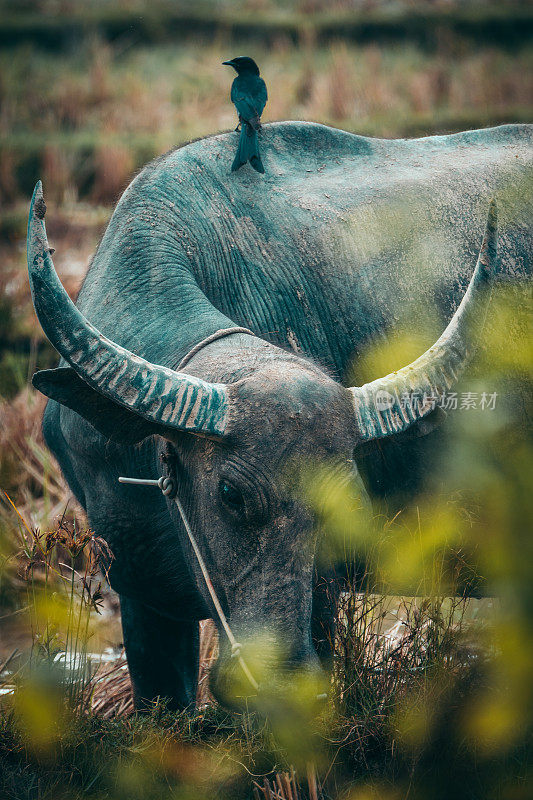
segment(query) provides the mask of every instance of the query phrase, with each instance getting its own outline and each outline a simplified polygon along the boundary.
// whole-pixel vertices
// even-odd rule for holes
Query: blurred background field
[[[533,8],[529,2],[466,0],[173,0],[93,0],[0,0],[0,489],[5,492],[0,503],[0,675],[11,686],[29,647],[38,664],[56,664],[27,683],[22,671],[20,705],[2,716],[0,747],[6,756],[2,789],[7,797],[195,797],[256,797],[271,796],[285,799],[314,796],[301,763],[298,779],[286,777],[302,753],[294,744],[312,724],[297,703],[289,708],[277,730],[289,756],[259,724],[207,708],[194,720],[171,717],[161,705],[147,720],[124,720],[132,705],[123,662],[100,665],[96,690],[92,675],[65,713],[57,693],[57,658],[86,620],[88,637],[79,644],[83,653],[120,650],[121,634],[116,601],[99,569],[86,585],[67,566],[83,573],[93,540],[69,556],[67,533],[58,528],[58,517],[86,532],[87,524],[41,440],[40,420],[45,400],[29,386],[33,371],[55,365],[57,355],[44,339],[33,312],[26,275],[25,234],[29,199],[37,178],[42,178],[48,207],[47,227],[58,274],[74,298],[116,201],[134,173],[155,156],[192,139],[235,127],[235,115],[228,96],[232,75],[220,62],[241,52],[257,59],[271,94],[263,120],[309,119],[376,137],[421,136],[513,122],[533,122]],[[375,573],[391,587],[389,599],[367,592],[339,615],[336,708],[320,728],[318,749],[304,738],[321,769],[316,795],[346,800],[471,797],[521,800],[531,796],[531,635],[533,570],[528,517],[531,450],[504,417],[461,418],[449,443],[455,466],[460,452],[463,465],[444,495],[426,497],[420,508],[397,521],[378,520],[384,569]],[[450,531],[467,564],[472,553],[482,543],[481,569],[504,603],[496,614],[491,600],[450,602],[441,597],[406,604],[387,569],[387,558],[401,572],[422,570],[438,553],[443,570],[460,563],[449,555]],[[532,365],[524,353],[513,353],[503,365],[488,350],[486,371],[496,387],[502,372],[518,385]],[[205,627],[201,703],[208,699],[205,674],[217,643]],[[501,331],[515,315],[513,302],[501,303]],[[60,613],[48,600],[55,594],[68,598]],[[487,667],[480,643],[497,658]],[[479,619],[491,622],[473,637]],[[418,535],[416,551],[409,545],[412,530]]]
[[[271,0],[185,3],[156,0],[151,3],[4,2],[1,44],[0,189],[5,202],[29,195],[38,171],[57,201],[86,199],[93,203],[111,203],[130,176],[150,158],[187,140],[234,127],[234,111],[228,100],[229,74],[220,61],[243,48],[255,56],[271,90],[264,120],[299,119],[320,121],[365,135],[391,137],[424,135],[531,119],[533,11],[528,3],[450,1],[434,2],[324,2],[313,0],[279,4]]]

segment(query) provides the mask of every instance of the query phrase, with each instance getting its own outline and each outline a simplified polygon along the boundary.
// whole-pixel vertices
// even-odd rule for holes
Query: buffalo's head
[[[298,497],[299,465],[321,460],[353,469],[354,452],[362,442],[393,435],[426,418],[435,406],[431,398],[446,391],[456,379],[471,351],[470,328],[474,321],[479,325],[490,293],[481,290],[490,283],[496,260],[496,212],[491,204],[485,237],[472,279],[460,305],[442,336],[430,349],[405,368],[360,387],[342,387],[311,362],[284,351],[258,338],[241,333],[215,341],[197,352],[183,371],[148,362],[106,338],[81,314],[63,289],[53,266],[44,225],[42,191],[39,183],[33,197],[28,234],[28,264],[35,308],[45,333],[69,366],[36,373],[33,384],[45,394],[79,413],[106,437],[132,445],[156,434],[200,551],[235,636],[240,640],[260,630],[282,642],[288,663],[311,663],[315,657],[311,640],[312,585],[315,528],[312,513]],[[198,589],[209,609],[213,607],[200,566],[186,535],[175,497],[168,496],[169,509],[184,550],[188,552]],[[221,638],[222,662],[230,650]]]

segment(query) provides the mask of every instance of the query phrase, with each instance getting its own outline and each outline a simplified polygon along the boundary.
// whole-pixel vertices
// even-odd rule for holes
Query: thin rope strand
[[[173,499],[177,506],[185,528],[194,551],[205,581],[207,587],[222,625],[230,643],[232,650],[232,656],[236,657],[245,675],[254,689],[258,692],[259,686],[249,669],[240,652],[241,648],[241,644],[237,642],[231,629],[210,578],[208,571],[189,523],[179,498],[177,496]]]
[[[209,344],[217,340],[237,333],[241,333],[253,336],[256,336],[251,330],[241,327],[234,327],[236,328],[221,329],[202,340],[189,351],[180,362],[176,369],[179,373],[187,363],[202,349]]]

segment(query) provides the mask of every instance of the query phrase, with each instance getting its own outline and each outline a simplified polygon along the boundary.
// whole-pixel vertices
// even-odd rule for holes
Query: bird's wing
[[[267,98],[267,92],[266,85],[262,79],[258,77],[252,84],[250,81],[243,81],[238,78],[233,81],[231,92],[231,99],[242,119],[251,124],[255,127],[259,126],[261,114],[266,104]]]
[[[245,121],[250,122],[260,116],[257,99],[253,95],[248,92],[239,91],[233,100],[238,112]]]
[[[258,113],[260,117],[265,107],[268,97],[267,88],[265,83],[262,78],[258,78],[258,88],[257,95]]]

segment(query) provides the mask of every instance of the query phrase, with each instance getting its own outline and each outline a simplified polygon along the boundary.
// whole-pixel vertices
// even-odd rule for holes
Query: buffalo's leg
[[[170,710],[180,710],[191,706],[195,703],[199,668],[199,625],[197,621],[175,621],[161,615],[137,601],[121,596],[121,608],[124,642],[133,691],[135,706],[138,710],[147,710],[156,698],[166,698]]]
[[[313,589],[312,618],[311,630],[313,643],[323,668],[330,672],[332,664],[337,604],[341,587],[341,581],[333,569],[325,574],[315,574]]]

